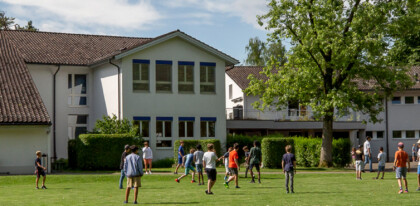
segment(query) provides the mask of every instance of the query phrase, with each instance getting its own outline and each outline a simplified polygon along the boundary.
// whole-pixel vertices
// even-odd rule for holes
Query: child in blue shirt
[[[196,182],[194,178],[195,178],[195,169],[192,165],[192,161],[193,163],[195,149],[191,149],[190,152],[190,154],[184,156],[183,160],[183,164],[185,168],[185,174],[184,174],[175,180],[175,181],[179,183],[181,179],[188,175],[190,170],[192,171],[192,179],[191,183],[192,183]]]

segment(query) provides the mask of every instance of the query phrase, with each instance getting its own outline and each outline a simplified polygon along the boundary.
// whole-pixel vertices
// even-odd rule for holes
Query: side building
[[[231,134],[264,135],[277,133],[286,136],[295,136],[318,137],[322,137],[322,122],[315,120],[311,108],[297,103],[288,103],[283,110],[268,109],[261,111],[254,108],[251,104],[259,100],[258,96],[247,96],[243,91],[249,86],[249,80],[246,78],[251,74],[261,79],[268,78],[258,73],[262,72],[263,67],[253,66],[237,66],[226,68],[226,103],[227,131]],[[351,142],[354,147],[365,142],[367,135],[372,137],[371,144],[374,157],[378,154],[379,147],[383,147],[387,153],[390,160],[394,158],[397,143],[401,141],[405,143],[407,152],[411,155],[411,146],[419,140],[420,136],[420,125],[417,123],[420,122],[420,85],[419,80],[416,80],[416,84],[408,90],[395,93],[393,98],[386,101],[384,111],[377,116],[383,121],[374,124],[370,122],[367,115],[349,109],[343,114],[337,115],[333,125],[333,134],[335,138],[350,138]],[[413,67],[410,74],[416,78],[420,72],[420,67]],[[360,90],[368,92],[371,91],[369,85],[360,85]],[[367,121],[367,124],[362,124],[363,120]]]

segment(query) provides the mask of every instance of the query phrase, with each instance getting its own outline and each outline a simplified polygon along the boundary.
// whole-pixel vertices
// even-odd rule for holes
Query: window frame
[[[193,138],[195,133],[194,131],[195,125],[195,117],[179,117],[178,120],[178,137],[181,138]],[[189,136],[188,133],[188,123],[192,123],[192,136]],[[181,124],[184,124],[184,136],[181,136]]]
[[[67,87],[68,97],[67,102],[67,106],[70,107],[88,107],[89,103],[88,96],[88,74],[84,73],[74,73],[70,74],[70,72],[67,76],[68,86],[71,85],[71,88]],[[86,93],[84,94],[81,93],[81,94],[74,93],[76,75],[81,75],[85,76],[86,82]],[[74,99],[78,97],[80,98],[85,97],[86,99],[86,104],[84,105],[76,105],[74,104],[75,100]],[[71,77],[71,82],[69,82],[69,77]],[[69,103],[70,100],[70,105]]]
[[[216,73],[216,63],[208,62],[200,62],[200,94],[216,94],[216,80],[217,82]],[[209,68],[213,68],[214,76],[214,82],[210,82],[209,79]],[[203,86],[214,86],[214,91],[203,91],[201,87]],[[206,71],[205,74],[205,79],[203,82],[201,76],[201,71],[202,67],[204,67]]]
[[[150,134],[151,122],[151,118],[146,116],[135,116],[134,118],[133,116],[134,125],[137,125],[139,129],[139,133],[138,133],[143,139],[148,140],[150,139]],[[148,124],[148,129],[147,127],[148,132],[148,136],[143,136],[142,132],[143,128],[143,123],[144,123],[147,122]]]
[[[391,101],[392,104],[394,105],[398,105],[402,104],[402,100],[401,96],[394,96]],[[397,97],[399,100],[396,100]]]
[[[89,120],[89,115],[87,114],[71,114],[67,115],[68,119],[67,120],[68,134],[68,138],[69,140],[77,138],[75,132],[77,127],[82,127],[86,128],[86,132],[87,132]],[[79,116],[83,116],[86,117],[86,122],[85,124],[77,123],[77,119]],[[75,116],[76,118],[76,123],[74,123],[74,124],[69,121],[70,116]]]
[[[203,117],[201,118],[200,119],[200,136],[203,138],[215,138],[216,136],[216,125],[217,119],[214,117]],[[206,129],[205,134],[207,135],[203,136],[202,134],[202,130],[201,126],[203,122],[204,123],[206,124]],[[214,136],[211,136],[210,133],[210,123],[213,123],[214,125]]]
[[[195,92],[195,87],[194,89],[195,82],[194,73],[194,62],[183,61],[179,61],[178,64],[178,70],[177,68],[178,76],[178,93],[185,94],[194,94]],[[192,75],[192,81],[187,81],[187,76],[188,66],[192,66],[192,72],[191,77]],[[192,91],[181,91],[180,89],[182,85],[192,85]],[[184,71],[184,80],[182,81],[180,81],[180,70],[183,69]]]
[[[402,131],[403,130],[393,130],[392,133],[392,138],[395,139],[402,139],[403,138]],[[395,137],[394,132],[400,132],[400,136],[399,137]]]
[[[404,96],[404,104],[410,104],[408,105],[415,104],[415,100],[414,96]],[[407,103],[407,98],[412,98],[412,102],[411,103]]]
[[[173,74],[172,69],[173,71],[172,61],[168,60],[156,60],[155,67],[155,87],[156,93],[172,93],[174,88],[173,87],[172,82],[173,84]],[[169,72],[170,78],[169,76],[170,81],[158,81],[158,65],[169,65],[170,69],[169,68]],[[170,86],[170,90],[159,90],[158,88],[158,84],[168,85]]]
[[[150,60],[138,59],[133,59],[132,64],[132,88],[133,92],[150,92],[150,79],[151,75],[150,68]],[[144,65],[146,64],[148,65],[147,69],[148,73],[148,80],[142,80],[142,70],[144,68],[140,65]],[[134,64],[139,64],[139,80],[134,80]],[[134,84],[137,84],[147,84],[149,89],[145,90],[134,89]]]

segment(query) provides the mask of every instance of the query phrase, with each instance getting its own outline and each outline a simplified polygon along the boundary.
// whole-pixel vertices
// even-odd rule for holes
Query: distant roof
[[[27,124],[46,125],[51,123],[49,115],[38,91],[26,65],[20,53],[5,36],[5,32],[0,32],[0,125],[21,124]]]
[[[233,67],[227,67],[226,70],[226,74],[243,90],[247,88],[249,86],[250,80],[248,80],[248,75],[252,74],[259,79],[267,80],[268,79],[265,75],[261,75],[260,72],[263,71],[264,66],[235,66]],[[417,80],[415,85],[410,88],[411,90],[415,90],[420,89],[420,66],[414,66],[409,71],[409,75],[413,77]],[[367,91],[372,90],[375,83],[374,81],[357,81],[358,86],[360,90],[364,90]]]

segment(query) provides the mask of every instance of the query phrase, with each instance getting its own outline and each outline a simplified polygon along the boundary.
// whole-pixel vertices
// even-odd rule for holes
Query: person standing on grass
[[[130,149],[132,153],[126,157],[126,159],[124,165],[124,170],[125,174],[127,177],[127,185],[124,203],[128,203],[128,198],[130,193],[130,189],[134,187],[134,204],[137,204],[138,190],[139,187],[141,187],[141,176],[143,176],[143,170],[142,159],[138,154],[138,152],[139,148],[133,144],[130,148]]]
[[[364,172],[366,164],[369,162],[370,173],[371,172],[373,172],[372,164],[371,153],[371,144],[370,146],[371,137],[369,136],[365,137],[367,138],[364,144],[364,151],[363,151],[365,156],[364,161],[363,171],[362,169],[363,173]]]
[[[197,185],[204,185],[203,170],[203,158],[204,152],[202,151],[202,147],[199,143],[196,147],[197,151],[194,152],[193,157],[193,161],[195,162],[196,168],[198,175],[198,180],[199,184]]]
[[[262,153],[260,148],[260,144],[259,142],[255,140],[253,143],[254,147],[251,148],[249,158],[249,162],[250,174],[252,178],[251,182],[249,183],[255,183],[255,177],[253,172],[253,168],[255,167],[258,173],[258,182],[261,183],[260,178],[261,177],[260,172],[260,168],[262,161]]]
[[[296,159],[294,154],[290,152],[292,151],[292,145],[287,145],[285,148],[286,152],[283,156],[282,161],[282,165],[283,171],[286,177],[285,176],[285,181],[286,193],[289,193],[289,182],[290,180],[290,185],[291,193],[294,193],[294,176],[296,173]]]
[[[150,149],[149,144],[146,140],[146,142],[144,142],[144,146],[142,150],[143,152],[143,159],[145,167],[145,174],[152,174],[151,170],[152,166],[153,153],[151,147]],[[148,167],[149,165],[149,171],[147,171]]]
[[[216,169],[216,161],[218,161],[218,159],[215,153],[213,144],[208,144],[207,147],[207,151],[203,156],[203,166],[205,167],[205,171],[207,175],[208,179],[208,183],[207,190],[204,192],[209,195],[213,195],[213,192],[212,194],[211,190],[214,185],[216,181],[217,172]]]
[[[224,184],[226,188],[229,188],[229,182],[233,180],[235,180],[235,183],[236,187],[234,188],[240,188],[238,185],[238,171],[240,170],[240,166],[238,161],[239,157],[238,154],[239,148],[239,144],[237,143],[235,143],[233,147],[234,150],[229,153],[229,171],[230,175],[231,175],[227,181],[225,181],[225,184]]]
[[[38,184],[40,176],[43,176],[42,187],[42,189],[47,189],[45,185],[46,178],[46,174],[45,171],[47,168],[42,166],[41,161],[42,154],[41,151],[36,151],[36,155],[37,157],[35,161],[35,172],[37,176],[36,179],[36,189],[39,189]]]
[[[418,140],[417,145],[418,143],[418,148],[419,148],[417,152],[417,160],[418,162],[417,173],[418,187],[416,191],[420,191],[420,140]]]
[[[412,149],[412,159],[413,163],[416,161],[417,155],[416,156],[417,151],[416,144],[413,144]]]
[[[189,173],[190,169],[192,172],[192,178],[191,183],[197,182],[195,180],[195,170],[193,166],[192,166],[194,155],[193,155],[195,151],[194,149],[190,149],[190,154],[184,156],[183,161],[183,166],[185,166],[185,173],[178,178],[174,180],[179,183],[182,178],[186,177]]]
[[[406,175],[410,168],[410,163],[408,154],[404,151],[404,144],[401,142],[399,142],[398,145],[398,150],[395,154],[394,165],[393,169],[396,171],[396,177],[398,181],[399,189],[399,194],[403,193],[401,177],[404,181],[405,187],[405,189],[404,193],[408,193],[408,189]],[[408,170],[407,167],[407,163],[408,165]]]
[[[249,153],[250,155],[249,148],[246,146],[244,146],[243,149],[245,156],[245,163],[244,165],[246,170],[245,171],[245,178],[247,178],[247,176],[249,168]]]
[[[176,167],[176,169],[174,173],[174,174],[178,174],[178,170],[181,165],[182,165],[184,156],[185,154],[184,149],[183,145],[184,147],[184,143],[181,139],[180,144],[178,151],[178,163]]]
[[[378,170],[377,177],[373,179],[378,179],[379,177],[381,171],[382,173],[382,175],[381,179],[384,179],[385,165],[386,152],[385,154],[383,151],[383,147],[380,147],[378,157]]]
[[[356,176],[356,180],[362,180],[361,174],[362,176],[362,170],[364,158],[365,157],[363,153],[363,146],[361,145],[359,145],[357,150],[355,152],[355,162]]]
[[[124,165],[126,158],[127,154],[128,156],[130,151],[130,147],[128,144],[124,146],[124,151],[121,156],[120,166],[121,174],[119,181],[119,189],[123,189],[123,186],[122,186],[125,175],[124,170]]]
[[[357,148],[353,147],[351,152],[352,160],[352,166],[355,167],[355,166],[356,158],[355,160],[356,154],[356,149]]]

